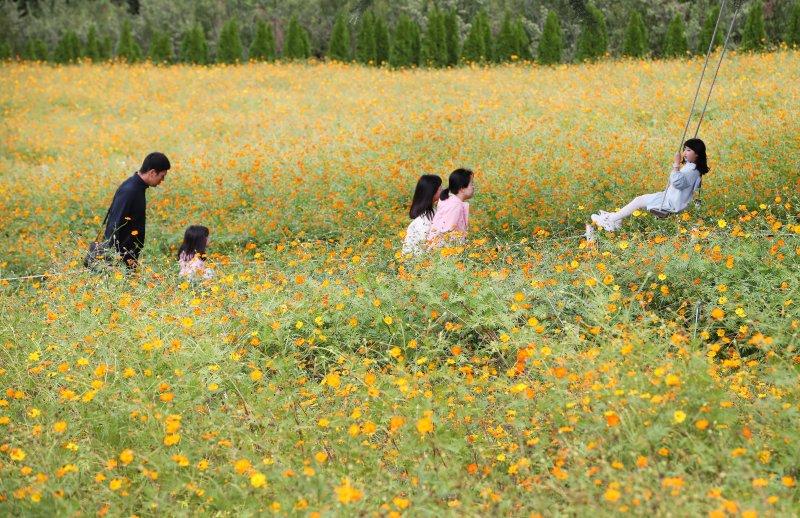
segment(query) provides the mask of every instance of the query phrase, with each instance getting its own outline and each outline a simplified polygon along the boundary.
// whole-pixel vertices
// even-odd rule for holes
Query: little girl
[[[428,238],[430,246],[436,246],[443,238],[450,237],[464,238],[467,234],[469,215],[469,205],[467,201],[474,196],[473,171],[466,169],[457,169],[450,174],[448,188],[441,193],[437,211],[433,219]]]
[[[193,280],[198,278],[205,279],[209,279],[214,277],[215,273],[213,269],[205,264],[205,254],[209,239],[209,229],[204,226],[197,226],[193,225],[188,227],[185,233],[183,242],[178,252],[178,258],[180,266],[180,276]]]
[[[672,213],[678,213],[684,210],[692,200],[695,191],[700,185],[701,177],[709,171],[707,163],[705,143],[699,139],[690,139],[685,142],[683,154],[683,164],[681,168],[681,153],[676,153],[669,185],[665,191],[638,196],[618,212],[608,212],[602,211],[598,214],[592,214],[591,221],[606,230],[612,232],[619,229],[623,220],[629,217],[637,210],[645,210],[660,209]]]
[[[441,178],[435,175],[423,175],[418,181],[413,197],[410,209],[409,216],[412,220],[408,227],[402,250],[402,254],[409,254],[420,255],[424,249],[422,245],[427,243],[428,235],[435,212],[434,205],[439,199],[442,192],[441,186],[442,182]]]

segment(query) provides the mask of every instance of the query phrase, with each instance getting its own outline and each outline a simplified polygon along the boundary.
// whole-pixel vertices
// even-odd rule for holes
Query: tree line
[[[389,3],[378,0],[306,0],[304,6],[289,0],[282,2],[243,0],[226,2],[234,7],[218,11],[220,3],[207,0],[184,4],[185,0],[99,0],[92,2],[76,0],[0,0],[0,58],[70,63],[87,58],[97,62],[114,58],[132,62],[147,60],[156,63],[234,63],[246,61],[301,60],[312,58],[394,67],[446,67],[466,63],[537,62],[544,65],[599,59],[608,56],[651,57],[675,57],[706,52],[721,8],[710,1],[667,0],[639,3],[635,0],[590,3],[579,0],[541,2],[540,10],[520,8],[497,11],[490,1],[444,0],[413,4],[414,0],[398,0]],[[734,44],[744,51],[758,51],[783,42],[790,47],[800,45],[800,3],[754,0],[741,9],[744,22],[738,24]],[[730,1],[713,45],[721,45],[731,14]],[[656,17],[654,3],[673,13],[669,19],[660,12],[661,27],[647,23]],[[159,29],[166,17],[180,32]],[[308,16],[308,4],[317,8],[316,17]]]

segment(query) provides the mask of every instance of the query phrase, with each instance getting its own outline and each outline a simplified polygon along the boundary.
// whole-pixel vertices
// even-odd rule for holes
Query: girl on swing
[[[637,210],[656,210],[671,213],[678,213],[684,210],[691,201],[703,175],[709,171],[706,154],[706,147],[702,140],[694,138],[685,141],[682,161],[680,152],[676,153],[669,185],[665,191],[641,195],[635,198],[618,212],[611,212],[601,211],[597,214],[591,215],[592,222],[607,231],[612,232],[620,228],[623,220],[629,217]]]

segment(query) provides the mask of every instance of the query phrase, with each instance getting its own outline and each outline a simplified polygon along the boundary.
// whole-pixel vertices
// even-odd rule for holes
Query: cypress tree
[[[390,64],[394,67],[411,67],[419,65],[420,49],[420,35],[419,26],[410,18],[406,14],[402,14],[398,21],[390,56]]]
[[[328,58],[332,60],[343,62],[347,62],[351,60],[351,43],[349,30],[346,22],[344,16],[340,14],[337,18],[333,29],[328,49]]]
[[[440,67],[446,66],[448,57],[447,54],[447,45],[443,15],[435,5],[428,18],[426,30],[422,43],[422,55],[421,59],[423,63],[429,66]]]
[[[376,63],[376,54],[375,21],[374,16],[370,11],[362,15],[359,26],[356,42],[355,57],[358,62],[364,64],[372,64]]]
[[[217,46],[217,62],[231,64],[239,62],[243,59],[243,47],[238,26],[237,18],[233,17],[224,24],[220,34]]]
[[[530,47],[531,43],[521,17],[518,17],[514,26],[514,32],[518,58],[523,61],[532,61],[533,58]]]
[[[172,63],[174,56],[172,42],[169,33],[161,33],[155,35],[152,40],[149,54],[149,58],[152,63]]]
[[[35,61],[45,61],[48,59],[49,51],[47,44],[40,38],[29,41],[25,53],[27,59]]]
[[[99,43],[100,56],[101,60],[107,60],[111,59],[113,50],[113,45],[111,35],[107,34],[101,38]]]
[[[302,47],[304,59],[307,59],[311,57],[311,45],[310,34],[305,28],[301,26],[301,35]]]
[[[470,30],[464,44],[463,51],[463,57],[465,61],[475,63],[489,61],[492,55],[491,48],[492,43],[491,36],[491,30],[488,26],[488,18],[485,13],[477,13],[472,20]],[[489,47],[487,47],[487,33]]]
[[[284,46],[284,58],[291,60],[298,60],[307,59],[310,54],[310,43],[308,35],[303,27],[298,22],[296,15],[292,15]]]
[[[608,41],[606,21],[604,16],[601,11],[592,4],[588,4],[583,29],[579,37],[576,57],[577,61],[594,60],[602,57],[606,54]]]
[[[458,25],[458,16],[455,9],[451,9],[444,17],[445,36],[447,53],[447,60],[446,64],[449,66],[454,66],[458,63],[460,56],[460,43]]]
[[[790,13],[789,19],[786,30],[785,41],[790,47],[795,46],[800,46],[800,3],[795,2]]]
[[[391,48],[390,37],[388,27],[386,22],[382,16],[375,15],[374,20],[375,45],[376,49],[376,64],[379,66],[389,62]]]
[[[496,62],[505,62],[510,61],[517,52],[515,35],[510,13],[506,10],[496,41],[494,58]]]
[[[558,19],[556,12],[551,10],[548,13],[544,26],[538,49],[538,62],[543,65],[551,65],[560,63],[562,59],[563,43],[561,31]]]
[[[142,56],[141,48],[133,39],[130,21],[126,19],[123,23],[120,39],[117,50],[117,56],[130,63],[136,62],[140,60]]]
[[[53,58],[56,63],[67,63],[77,61],[81,56],[80,41],[77,35],[74,31],[68,31],[63,34],[55,49]]]
[[[763,9],[761,1],[757,0],[752,6],[747,17],[742,38],[742,49],[746,51],[757,51],[763,49],[766,44],[766,34],[763,15]]]
[[[250,59],[262,61],[273,61],[276,57],[276,44],[271,24],[267,24],[264,20],[259,20],[258,23],[256,33],[250,47],[249,54]]]
[[[9,44],[3,41],[4,42],[0,42],[0,60],[10,60],[13,56],[13,50]]]
[[[634,9],[631,14],[631,16],[625,32],[623,48],[623,55],[631,57],[643,57],[647,52],[647,31],[643,20],[638,11]]]
[[[422,54],[422,44],[421,27],[416,23],[411,24],[411,38],[413,58],[413,62],[417,65],[421,64]]]
[[[665,35],[663,55],[667,58],[671,58],[685,56],[688,50],[688,42],[683,27],[683,23],[680,16],[676,15],[669,24],[667,31]]]
[[[495,50],[495,43],[488,14],[484,13],[481,15],[482,19],[480,26],[481,34],[483,41],[483,46],[485,53],[485,60],[490,61],[494,58]]]
[[[182,39],[180,52],[181,60],[188,63],[204,65],[208,63],[208,46],[204,31],[202,27],[199,23],[195,22],[194,27],[186,32]]]
[[[717,20],[720,13],[720,7],[716,6],[708,12],[703,24],[698,44],[697,53],[704,53],[708,50]],[[724,37],[725,28],[720,26],[714,39],[714,43],[712,50],[719,46],[722,42]]]
[[[100,42],[98,38],[96,27],[92,25],[89,30],[86,41],[85,50],[85,56],[95,62],[100,61],[101,55]]]

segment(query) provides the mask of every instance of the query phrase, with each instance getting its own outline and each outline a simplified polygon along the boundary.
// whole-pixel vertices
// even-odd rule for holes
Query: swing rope
[[[691,121],[692,117],[707,68],[710,56],[713,50],[716,36],[724,11],[726,0],[723,0],[721,5],[719,14],[709,43],[700,77],[679,145],[678,154],[682,151],[685,140]],[[710,87],[696,128],[694,134],[694,138],[697,138],[719,71],[735,24],[742,5],[742,0],[734,0],[734,12],[732,20],[728,28],[726,36]],[[658,211],[652,211],[653,214],[660,218],[665,217],[672,213],[664,211],[663,207],[670,184],[669,181],[662,197],[661,203]],[[699,180],[698,198],[695,203],[698,204],[700,193],[702,189],[702,176]]]

